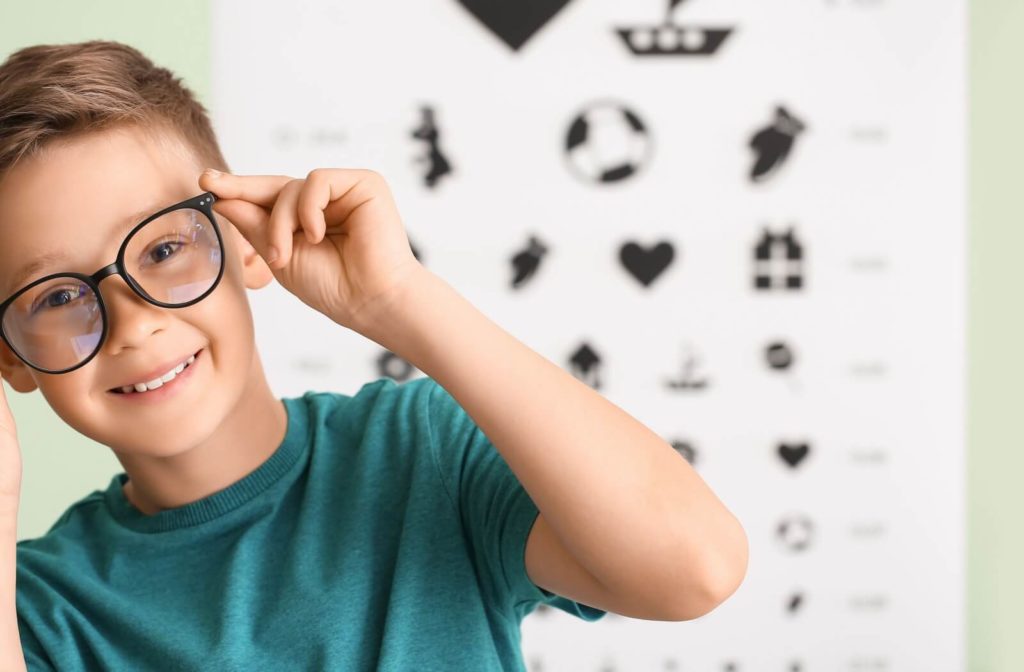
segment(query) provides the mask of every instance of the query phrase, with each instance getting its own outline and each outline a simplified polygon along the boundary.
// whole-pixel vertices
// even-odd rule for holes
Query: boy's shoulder
[[[400,381],[390,377],[383,377],[363,383],[355,392],[349,393],[330,391],[307,391],[300,397],[309,407],[329,414],[337,412],[359,418],[362,412],[370,413],[381,406],[390,407],[397,406],[404,410],[408,410],[410,406],[425,408],[436,389],[440,388],[439,384],[427,375]]]
[[[99,507],[103,505],[105,490],[95,489],[68,506],[43,535],[27,539],[19,540],[16,545],[18,549],[30,549],[50,544],[55,537],[61,536],[62,531],[73,525],[78,520],[91,518]]]
[[[356,399],[372,401],[377,399],[380,395],[394,393],[407,394],[426,393],[425,388],[431,388],[439,385],[427,375],[417,377],[401,380],[385,376],[365,382],[353,393],[323,390],[309,390],[301,395],[301,399],[323,400],[328,401]]]

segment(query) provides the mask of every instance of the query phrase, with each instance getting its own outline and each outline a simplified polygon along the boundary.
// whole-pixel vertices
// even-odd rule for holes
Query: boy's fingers
[[[224,199],[214,202],[213,207],[215,212],[222,215],[228,219],[248,237],[249,231],[258,231],[264,228],[269,218],[269,211],[265,208],[244,200],[234,199]]]
[[[325,238],[327,228],[325,210],[332,201],[334,186],[331,181],[319,178],[314,170],[305,181],[305,188],[299,193],[297,205],[298,216],[302,225],[306,232],[307,239],[312,244],[317,244]]]
[[[215,212],[227,218],[264,259],[267,259],[269,242],[268,232],[269,232],[268,224],[270,216],[266,209],[245,200],[229,199],[231,200],[218,200],[213,205]]]
[[[291,257],[293,243],[293,233],[301,228],[297,219],[297,205],[299,193],[303,186],[304,180],[294,180],[282,189],[270,215],[270,219],[267,229],[268,244],[276,249],[276,259],[273,252],[270,252],[271,257],[265,257],[270,264],[283,267]]]
[[[213,192],[218,198],[231,199],[241,199],[269,208],[273,205],[284,186],[293,179],[287,176],[269,175],[235,175],[228,173],[216,173],[209,170],[201,174],[198,183],[201,189]]]

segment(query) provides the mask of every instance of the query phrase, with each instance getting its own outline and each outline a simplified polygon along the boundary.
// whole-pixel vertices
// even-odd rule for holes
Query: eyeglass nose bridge
[[[108,320],[106,304],[101,294],[99,283],[104,279],[113,275],[120,275],[133,294],[150,304],[162,308],[172,307],[161,304],[148,295],[126,271],[122,270],[119,260],[104,267],[89,277],[92,281],[93,287],[97,302],[103,307],[104,323]],[[103,341],[106,339],[107,325],[104,329]]]
[[[122,275],[123,279],[127,280],[127,279],[119,268],[119,264],[116,261],[104,267],[92,275],[90,277],[94,283],[98,286],[101,280],[111,275]],[[129,282],[129,287],[133,284]]]
[[[136,282],[129,277],[126,272],[121,269],[119,261],[115,261],[89,276],[93,283],[96,293],[98,301],[102,303],[103,300],[99,292],[99,283],[104,279],[113,275],[120,275],[126,284],[132,291],[136,295],[150,303],[155,303],[144,293],[140,289],[136,284]]]

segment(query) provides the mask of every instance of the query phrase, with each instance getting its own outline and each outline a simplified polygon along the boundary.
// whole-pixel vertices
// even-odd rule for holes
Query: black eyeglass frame
[[[218,198],[211,192],[206,192],[167,207],[151,215],[138,224],[125,236],[114,262],[103,267],[91,275],[69,272],[58,272],[38,279],[21,288],[0,304],[0,336],[16,356],[28,366],[43,373],[56,375],[70,372],[83,366],[93,359],[102,348],[109,330],[108,316],[99,288],[99,282],[108,276],[119,275],[134,292],[149,303],[164,308],[183,308],[194,304],[206,298],[219,284],[225,269],[225,252],[223,238],[211,206]],[[94,292],[101,315],[103,328],[99,339],[92,353],[80,363],[62,370],[48,370],[35,365],[20,353],[3,331],[3,317],[9,305],[21,295],[35,286],[58,277],[74,278],[83,282]],[[152,221],[166,214],[181,209],[195,209],[205,214],[211,223],[220,247],[220,267],[216,278],[209,289],[199,296],[185,303],[170,304],[154,299],[133,279],[126,269],[124,259],[128,243],[136,232]]]

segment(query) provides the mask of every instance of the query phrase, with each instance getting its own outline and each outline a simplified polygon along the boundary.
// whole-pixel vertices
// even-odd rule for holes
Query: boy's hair
[[[0,66],[0,179],[23,158],[35,155],[52,142],[69,140],[81,134],[121,126],[132,126],[160,138],[160,131],[175,133],[192,152],[192,157],[203,167],[213,167],[230,173],[205,108],[171,71],[155,64],[135,48],[115,41],[92,40],[78,43],[29,46],[14,52]]]

